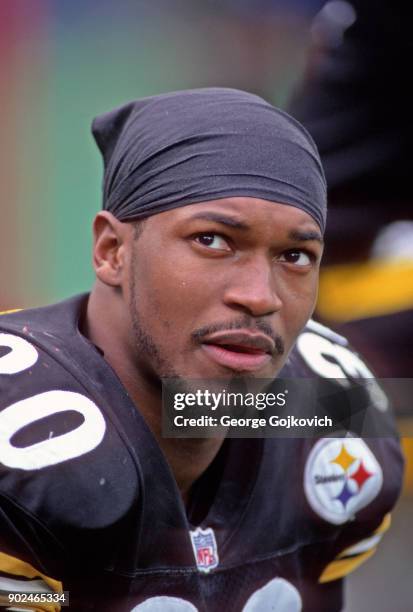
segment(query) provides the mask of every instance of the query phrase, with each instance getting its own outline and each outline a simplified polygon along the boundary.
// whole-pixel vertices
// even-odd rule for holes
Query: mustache
[[[253,319],[249,317],[244,318],[228,322],[218,323],[207,325],[196,330],[191,333],[191,337],[194,343],[198,344],[202,342],[204,338],[214,333],[223,331],[223,332],[231,330],[247,329],[251,331],[259,331],[264,333],[274,341],[275,347],[275,353],[279,355],[283,355],[285,351],[285,346],[283,338],[279,334],[275,333],[271,326],[265,321],[258,319]]]

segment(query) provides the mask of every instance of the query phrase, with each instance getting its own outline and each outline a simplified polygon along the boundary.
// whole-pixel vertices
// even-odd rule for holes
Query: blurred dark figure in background
[[[209,27],[205,35],[209,42],[206,49],[207,57],[203,57],[203,65],[198,85],[227,86],[229,82],[232,87],[244,89],[269,99],[281,106],[285,106],[291,88],[302,72],[307,52],[305,41],[305,35],[311,22],[311,18],[323,3],[319,0],[210,0],[203,2],[199,1],[186,4],[191,6],[198,23],[207,23]]]
[[[320,285],[319,317],[343,332],[370,361],[380,377],[410,377],[413,371],[413,217],[411,207],[412,199],[408,177],[411,166],[410,144],[412,137],[412,123],[410,117],[412,96],[408,87],[409,76],[407,67],[412,48],[411,21],[407,16],[407,4],[396,7],[387,0],[332,0],[324,5],[315,18],[312,27],[313,44],[305,78],[288,109],[307,127],[319,147],[329,186],[329,221],[326,236],[325,266]]]

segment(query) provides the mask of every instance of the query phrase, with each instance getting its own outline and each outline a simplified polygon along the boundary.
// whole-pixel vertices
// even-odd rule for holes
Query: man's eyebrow
[[[215,222],[220,224],[229,226],[229,227],[242,230],[246,230],[250,229],[250,226],[236,218],[219,213],[204,211],[206,212],[201,212],[190,217],[190,220],[205,220]]]
[[[324,242],[322,237],[319,232],[310,230],[310,231],[293,230],[289,233],[288,237],[293,240],[301,242],[310,241],[317,241],[321,244],[325,243]]]
[[[191,220],[205,220],[214,222],[228,226],[232,228],[243,230],[249,230],[250,226],[246,223],[236,218],[212,211],[207,211],[203,212],[200,212],[190,217]],[[313,230],[308,231],[296,230],[292,230],[288,236],[291,240],[295,240],[300,242],[311,241],[315,240],[323,244],[324,242],[320,233]]]

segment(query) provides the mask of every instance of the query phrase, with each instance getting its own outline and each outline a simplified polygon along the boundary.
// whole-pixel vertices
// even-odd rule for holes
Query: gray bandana
[[[296,120],[255,95],[234,89],[206,88],[165,94],[137,100],[96,118],[92,125],[92,132],[104,158],[104,191],[103,208],[111,212],[121,221],[135,220],[185,205],[236,196],[247,196],[294,206],[308,213],[324,232],[326,217],[326,187],[324,174],[315,144],[304,128]]]

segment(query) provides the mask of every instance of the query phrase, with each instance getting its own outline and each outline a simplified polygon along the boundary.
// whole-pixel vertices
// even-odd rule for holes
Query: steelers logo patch
[[[364,441],[359,438],[329,438],[320,440],[313,448],[309,455],[305,469],[304,478],[304,487],[307,499],[312,509],[321,517],[334,524],[342,524],[354,518],[355,514],[370,503],[378,494],[382,486],[383,478],[382,470],[371,450]]]

